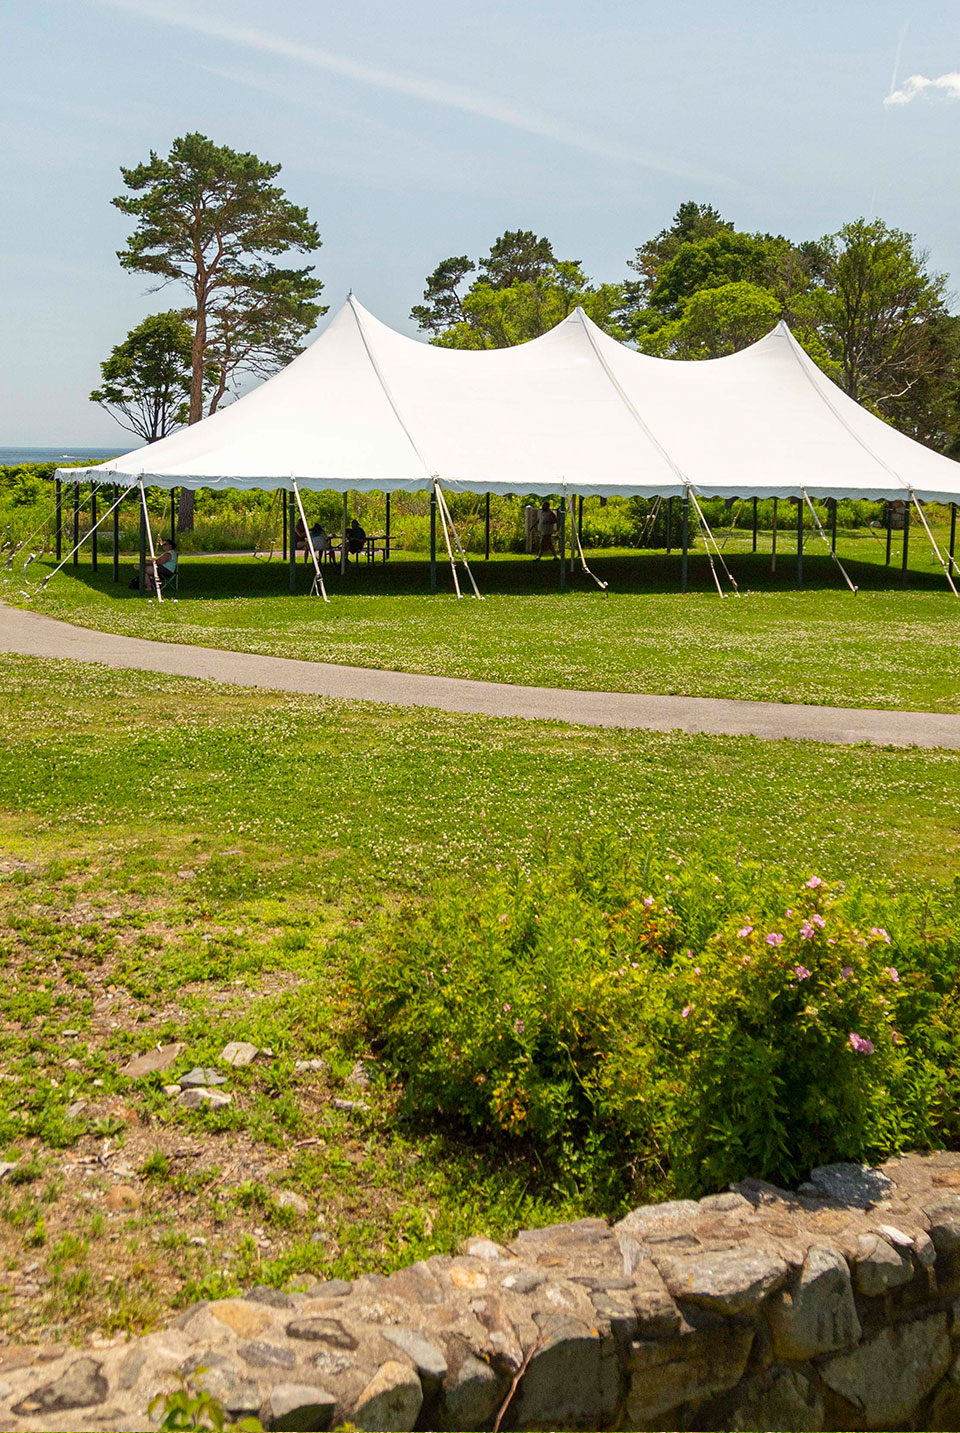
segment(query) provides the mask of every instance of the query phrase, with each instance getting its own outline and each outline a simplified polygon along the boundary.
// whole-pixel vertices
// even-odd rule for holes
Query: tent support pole
[[[156,589],[157,603],[162,604],[163,599],[162,595],[161,584],[157,578],[157,564],[153,541],[152,530],[150,526],[146,503],[145,488],[141,476],[140,485],[141,507],[144,523],[146,542],[148,549],[152,575]]]
[[[752,498],[752,552],[756,554],[758,545],[758,497]]]
[[[892,502],[888,499],[885,503],[886,535],[886,546],[885,565],[889,568],[891,561],[892,531]]]
[[[832,542],[824,529],[816,510],[805,489],[800,489],[803,497],[810,509],[815,529],[826,545],[830,547],[832,558],[839,568],[850,591],[855,595],[859,589],[852,582],[836,553],[835,534]]]
[[[384,561],[389,560],[390,552],[391,528],[391,494],[388,490],[385,495],[385,550]]]
[[[58,477],[56,480],[56,556],[58,563],[62,555],[62,481]]]
[[[306,518],[300,494],[295,480],[291,474],[292,490],[304,529],[306,546],[314,568],[314,581],[310,595],[320,595],[325,603],[329,601],[323,582],[321,569],[314,546],[312,536]]]
[[[909,533],[910,523],[910,502],[906,501],[904,508],[903,543],[902,551],[901,580],[902,586],[906,587],[908,570]]]
[[[139,542],[138,565],[138,588],[140,597],[146,597],[146,548],[147,544],[146,533],[147,526],[145,515],[145,505],[141,505],[139,511]]]
[[[773,500],[772,531],[771,565],[770,569],[771,575],[776,575],[777,553],[777,533],[778,511],[778,498],[774,496]]]
[[[957,510],[957,504],[954,502],[950,504],[951,508],[951,519],[949,549],[949,559],[951,564],[956,567],[954,556],[956,532]]]
[[[686,491],[682,499],[681,520],[681,592],[685,593],[688,589],[688,550],[689,528],[689,501]]]
[[[285,495],[281,504],[282,514],[282,560],[286,562],[288,554],[288,526],[287,503]]]
[[[566,588],[566,529],[567,497],[565,491],[560,506],[560,522],[559,526],[560,550],[559,591],[564,592]]]
[[[911,497],[935,554],[943,570],[954,596],[960,596],[951,576],[949,567],[931,531],[921,504],[912,488],[910,492]]]
[[[113,487],[113,579],[114,583],[119,582],[119,500],[118,485],[114,482]]]
[[[172,545],[176,546],[176,531],[178,506],[176,492],[176,488],[171,488],[170,495],[170,540]]]
[[[608,590],[609,584],[597,577],[587,565],[582,544],[582,522],[578,524],[574,519],[574,511],[571,506],[571,551],[575,539],[576,541],[582,571],[591,577],[596,584],[605,594]],[[580,514],[582,519],[583,496],[579,496],[579,503]]]
[[[480,593],[473,575],[467,556],[460,539],[444,494],[438,483],[437,489],[441,511],[445,516],[454,544],[462,562],[473,589],[474,597],[478,600],[484,600]]]
[[[673,496],[667,498],[666,521],[666,536],[665,547],[667,556],[671,555],[672,545],[672,526],[673,504]]]
[[[434,474],[434,492],[442,526],[445,544],[447,551],[455,590],[458,601],[462,599],[462,595],[450,538],[444,506],[440,493],[438,479]]]
[[[488,490],[485,496],[485,561],[489,561],[490,557],[491,521],[491,511],[490,494]]]
[[[114,503],[98,518],[98,528],[112,513],[116,518],[116,510],[130,489],[126,489],[122,495],[116,496]],[[40,585],[41,589],[45,588],[47,584],[58,571],[69,562],[73,554],[72,550],[43,580]],[[84,541],[92,534],[88,532],[80,541]],[[117,485],[114,485],[114,493],[117,493]]]
[[[725,595],[716,572],[713,557],[714,552],[719,561],[734,591],[735,595],[740,596],[738,585],[726,563],[721,550],[707,522],[701,506],[692,486],[688,486],[689,494],[703,539],[711,570],[719,595],[723,599]],[[713,547],[713,553],[711,553],[711,542]]]
[[[342,503],[342,524],[340,566],[341,575],[346,574],[348,557],[347,544],[348,492],[344,489]],[[293,509],[291,505],[291,520],[293,513]]]
[[[583,521],[584,499],[582,493],[578,499],[578,515],[577,526],[578,544],[583,570],[587,570],[582,548],[583,530]]]
[[[91,525],[91,552],[92,570],[95,574],[98,569],[98,532],[97,509],[97,487],[94,483],[91,487],[90,505]]]
[[[831,555],[836,557],[837,539],[837,513],[838,503],[835,497],[830,500],[831,504]]]
[[[288,546],[289,590],[291,594],[296,594],[297,588],[295,525],[295,518],[294,514],[295,502],[292,490],[284,497],[284,508],[287,515],[286,524],[289,539]]]
[[[74,485],[73,500],[73,565],[77,566],[78,562],[79,536],[79,521],[80,503],[79,482]]]
[[[436,489],[432,488],[430,499],[430,591],[434,594],[437,590],[437,544],[436,540],[437,536],[436,529],[437,507]]]
[[[803,586],[803,514],[802,499],[799,497],[795,499],[797,514],[797,571],[796,584],[799,589]]]

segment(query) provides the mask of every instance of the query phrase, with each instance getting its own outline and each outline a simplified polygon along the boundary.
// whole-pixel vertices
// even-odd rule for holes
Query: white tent
[[[781,322],[765,339],[731,357],[698,362],[666,361],[638,354],[608,337],[579,308],[549,333],[520,347],[473,352],[440,348],[400,335],[375,319],[351,296],[323,333],[284,370],[211,418],[98,467],[57,471],[67,481],[113,481],[125,486],[316,489],[398,491],[431,487],[494,493],[675,496],[691,491],[706,496],[960,500],[960,465],[903,435],[858,405],[825,377]]]

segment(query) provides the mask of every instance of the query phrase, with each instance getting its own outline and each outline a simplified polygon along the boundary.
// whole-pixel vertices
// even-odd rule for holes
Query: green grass
[[[952,878],[960,845],[960,756],[946,753],[600,730],[321,701],[35,659],[1,658],[0,679],[0,1157],[25,1161],[0,1192],[0,1325],[18,1339],[145,1327],[180,1302],[308,1272],[328,1276],[394,1266],[480,1231],[502,1236],[522,1223],[588,1212],[575,1193],[546,1187],[528,1153],[494,1160],[443,1130],[410,1130],[396,1120],[396,1093],[375,1072],[365,1112],[338,1111],[332,1099],[358,1096],[348,1077],[364,1046],[348,968],[372,910],[430,890],[441,872],[470,880],[544,846],[561,852],[579,832],[610,830],[681,853],[718,841],[766,861],[839,879],[859,874],[875,886],[926,888]],[[172,1074],[215,1062],[228,1039],[248,1039],[273,1053],[229,1077],[234,1104],[208,1116],[179,1112],[162,1090],[166,1074],[132,1087],[118,1072],[129,1056],[176,1038],[188,1047]],[[138,1188],[140,1209],[111,1210],[105,1195],[118,1180]],[[304,1219],[276,1204],[280,1189],[294,1188],[311,1203]],[[323,1072],[297,1074],[293,1061],[321,1056]]]
[[[89,627],[170,641],[365,666],[550,686],[954,712],[960,710],[960,603],[951,595],[921,531],[911,532],[909,585],[903,589],[899,567],[900,535],[895,535],[893,566],[885,568],[883,541],[870,531],[841,535],[840,551],[860,592],[853,597],[813,534],[807,534],[804,589],[798,591],[791,533],[781,533],[777,576],[771,578],[769,552],[750,553],[749,534],[734,533],[724,550],[744,596],[718,599],[703,552],[691,555],[690,592],[680,595],[678,554],[609,552],[589,559],[611,588],[604,596],[583,573],[572,576],[565,594],[558,593],[556,565],[511,557],[474,564],[485,602],[453,600],[448,566],[439,565],[440,593],[430,596],[427,563],[402,554],[386,565],[352,567],[346,577],[325,568],[331,599],[329,606],[307,596],[308,577],[299,565],[300,597],[288,595],[286,568],[277,560],[186,558],[177,602],[145,603],[126,587],[132,568],[124,562],[122,586],[113,585],[107,563],[94,576],[88,564],[60,572],[43,594],[28,599],[37,609]],[[19,578],[0,590],[5,600],[25,602]],[[47,570],[40,562],[27,571],[28,580]],[[761,547],[769,549],[770,533],[761,533]]]

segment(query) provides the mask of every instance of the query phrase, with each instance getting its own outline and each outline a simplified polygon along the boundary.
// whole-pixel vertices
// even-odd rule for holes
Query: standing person
[[[548,552],[556,559],[557,555],[553,541],[554,534],[559,523],[558,514],[552,509],[548,498],[544,498],[540,509],[537,514],[537,520],[539,539],[539,551],[535,560],[539,561],[544,554]]]

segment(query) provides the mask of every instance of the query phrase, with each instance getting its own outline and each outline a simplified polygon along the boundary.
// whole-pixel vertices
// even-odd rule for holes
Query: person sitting
[[[367,535],[355,516],[347,532],[347,548],[348,554],[353,554],[359,561],[359,555],[365,547]]]
[[[309,553],[306,529],[302,518],[298,517],[295,524],[293,536],[293,543],[294,553],[302,547],[304,551],[304,561],[309,561]]]
[[[313,525],[310,530],[310,536],[318,561],[322,563],[331,545],[329,536],[323,524],[318,522]]]
[[[553,542],[554,533],[559,523],[559,519],[556,513],[550,508],[549,498],[544,498],[541,507],[537,513],[537,522],[539,538],[539,549],[536,560],[539,561],[545,553],[549,553],[556,559],[557,555]]]
[[[147,587],[157,591],[175,575],[178,567],[178,553],[174,542],[169,537],[162,540],[151,571],[151,564],[147,563]]]

